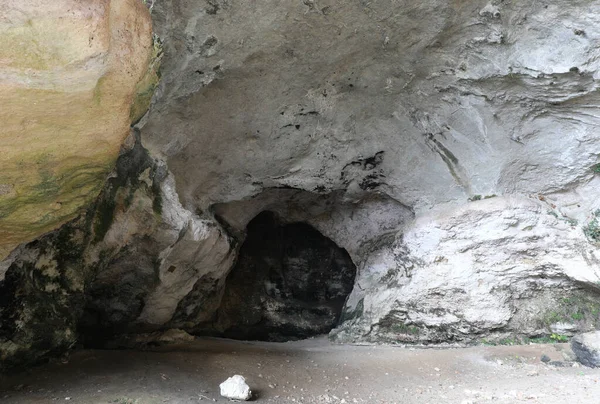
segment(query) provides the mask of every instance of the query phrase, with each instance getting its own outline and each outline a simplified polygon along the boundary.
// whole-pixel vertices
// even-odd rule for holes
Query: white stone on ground
[[[250,399],[252,394],[250,389],[246,382],[244,377],[240,375],[235,375],[220,384],[220,392],[221,396],[231,399],[242,400],[246,401]]]

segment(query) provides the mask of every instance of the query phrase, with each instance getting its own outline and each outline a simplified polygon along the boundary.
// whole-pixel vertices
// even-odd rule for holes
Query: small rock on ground
[[[246,382],[244,377],[240,375],[235,375],[220,384],[220,392],[221,396],[231,399],[248,401],[251,398],[252,394],[250,389]]]

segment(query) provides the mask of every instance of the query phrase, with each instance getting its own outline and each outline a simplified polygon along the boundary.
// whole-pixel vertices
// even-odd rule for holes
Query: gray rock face
[[[547,335],[559,329],[574,333],[600,327],[600,253],[600,147],[599,124],[600,4],[585,0],[521,2],[427,0],[247,2],[225,0],[195,1],[153,1],[154,29],[164,43],[162,80],[148,114],[137,124],[141,140],[124,151],[97,204],[77,223],[60,231],[77,243],[68,265],[51,257],[62,256],[58,247],[42,250],[31,244],[16,251],[0,267],[0,351],[5,358],[27,350],[39,353],[71,345],[77,336],[34,345],[39,317],[28,316],[51,277],[32,282],[22,263],[36,269],[53,258],[60,276],[85,278],[78,292],[43,294],[54,304],[77,308],[67,322],[57,327],[64,332],[77,325],[86,344],[100,345],[117,335],[177,328],[193,333],[211,328],[221,332],[228,328],[218,321],[229,279],[250,222],[265,210],[275,213],[284,224],[305,223],[347,252],[356,268],[355,282],[332,338],[337,341],[412,342],[429,343]],[[25,313],[14,306],[16,291],[33,307]],[[30,331],[26,336],[14,332],[16,321]],[[50,242],[57,232],[38,242]]]
[[[571,339],[571,347],[576,356],[578,361],[584,365],[593,368],[600,367],[600,331],[596,331],[577,335]]]
[[[598,102],[598,4],[587,1],[538,2],[534,4],[473,1],[467,4],[440,0],[414,1],[341,2],[326,0],[289,2],[269,1],[258,3],[226,1],[194,2],[159,2],[154,7],[155,29],[164,40],[166,57],[161,88],[142,132],[146,146],[166,157],[184,206],[207,208],[212,204],[245,199],[268,188],[285,186],[323,193],[340,190],[357,199],[366,193],[382,192],[419,212],[464,202],[475,195],[561,193],[587,183],[595,177],[591,167],[598,162],[600,142],[594,128],[599,118],[592,112]],[[574,212],[575,219],[589,214],[589,204]]]
[[[598,326],[598,303],[597,290],[583,287],[586,283],[595,288],[596,249],[588,246],[579,229],[547,213],[545,205],[530,199],[513,197],[496,197],[461,206],[455,209],[419,217],[386,244],[382,243],[359,268],[359,276],[346,307],[346,320],[334,335],[341,340],[363,340],[397,342],[467,340],[491,332],[537,336],[548,333],[556,323],[566,322],[575,323],[572,328],[587,327],[584,318]]]

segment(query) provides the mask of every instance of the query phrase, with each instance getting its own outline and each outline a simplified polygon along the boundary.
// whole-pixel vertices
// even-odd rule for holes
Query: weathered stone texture
[[[51,0],[16,1],[4,0],[0,4],[0,119],[2,126],[0,138],[0,259],[4,259],[16,246],[51,230],[72,219],[94,200],[116,160],[121,143],[129,133],[130,109],[138,83],[147,71],[152,49],[151,20],[148,11],[139,0]]]

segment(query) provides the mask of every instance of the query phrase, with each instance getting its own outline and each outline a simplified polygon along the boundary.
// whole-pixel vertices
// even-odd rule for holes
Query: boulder
[[[571,347],[579,362],[584,365],[593,368],[600,367],[600,331],[595,331],[577,335],[571,339]]]

